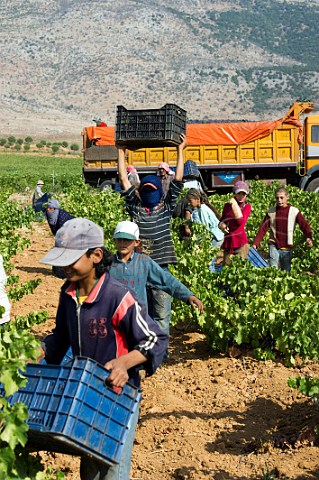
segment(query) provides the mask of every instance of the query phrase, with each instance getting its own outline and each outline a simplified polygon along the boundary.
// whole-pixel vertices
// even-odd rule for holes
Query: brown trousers
[[[232,255],[239,255],[244,261],[245,259],[246,261],[250,247],[250,244],[246,244],[241,247],[237,249],[236,249],[231,255],[230,250],[224,249],[219,249],[221,250],[217,253],[216,258],[215,264],[219,265],[220,264],[226,265],[230,265]]]

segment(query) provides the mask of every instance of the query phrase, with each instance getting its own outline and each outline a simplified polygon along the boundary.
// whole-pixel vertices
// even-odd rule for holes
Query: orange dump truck
[[[319,115],[307,115],[301,124],[300,116],[314,111],[314,103],[307,101],[296,101],[282,118],[273,121],[259,122],[241,122],[194,124],[187,124],[188,146],[185,151],[185,160],[195,161],[204,182],[209,190],[221,190],[231,186],[238,179],[284,180],[288,183],[309,191],[319,191]],[[115,145],[115,127],[88,127],[82,130],[84,159],[83,174],[85,182],[102,189],[115,187],[117,181],[117,153]],[[156,172],[157,166],[164,161],[172,166],[176,165],[176,147],[157,146],[132,150],[127,150],[127,163],[136,167],[140,176]]]

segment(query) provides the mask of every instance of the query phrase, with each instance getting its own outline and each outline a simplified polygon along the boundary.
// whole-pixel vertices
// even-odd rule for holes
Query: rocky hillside
[[[190,120],[276,118],[284,114],[293,100],[309,98],[318,101],[319,59],[318,40],[319,0],[235,0],[227,1],[199,0],[115,0],[37,0],[3,0],[0,4],[1,27],[0,42],[1,69],[0,84],[0,135],[36,135],[47,138],[65,138],[79,141],[82,127],[92,123],[93,115],[99,114],[111,125],[115,123],[116,105],[121,104],[130,109],[159,107],[167,103],[175,103],[186,109]]]

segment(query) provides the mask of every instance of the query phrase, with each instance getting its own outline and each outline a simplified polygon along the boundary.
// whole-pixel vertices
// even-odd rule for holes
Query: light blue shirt
[[[203,225],[207,226],[216,241],[221,241],[224,239],[224,234],[218,227],[219,221],[213,211],[206,205],[202,204],[200,208],[194,208],[192,215],[192,221],[203,224]]]

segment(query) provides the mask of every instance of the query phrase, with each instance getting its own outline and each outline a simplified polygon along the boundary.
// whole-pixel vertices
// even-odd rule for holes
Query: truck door
[[[306,175],[309,179],[306,186],[306,191],[319,192],[319,115],[312,115],[307,117],[306,118],[304,124],[305,129],[304,134],[304,151],[305,157]]]

